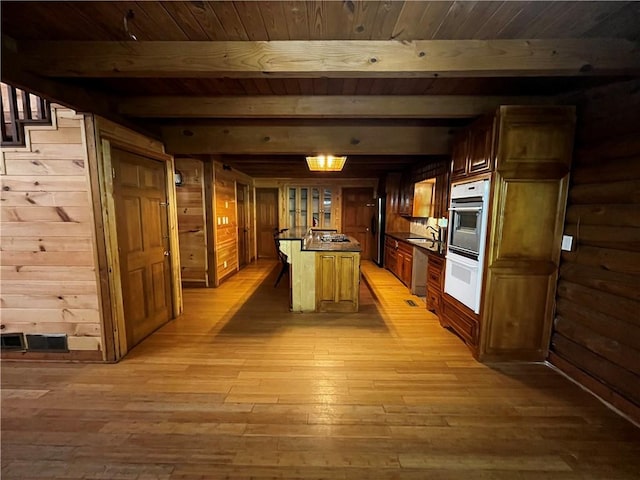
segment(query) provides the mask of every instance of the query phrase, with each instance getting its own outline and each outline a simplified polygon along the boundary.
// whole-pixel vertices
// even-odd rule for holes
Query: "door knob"
[[[169,251],[165,251],[164,250],[163,255],[168,257],[169,255],[170,257],[170,253]]]

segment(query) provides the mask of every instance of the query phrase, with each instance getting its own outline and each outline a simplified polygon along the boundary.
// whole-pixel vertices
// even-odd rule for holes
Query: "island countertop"
[[[344,236],[349,241],[319,241],[314,239],[310,242],[303,242],[303,251],[329,251],[352,252],[361,252],[361,245],[356,239],[350,236]]]
[[[336,230],[320,230],[314,231],[314,236],[308,235],[308,230],[297,228],[288,230],[279,234],[278,239],[281,241],[289,241],[296,240],[302,242],[301,251],[317,252],[315,251],[357,252],[361,252],[361,244],[353,237],[341,234],[338,234]],[[322,241],[322,235],[327,235],[333,238],[337,237],[346,239],[346,241]]]
[[[283,231],[275,237],[280,251],[286,256],[286,261],[289,266],[290,307],[292,311],[303,312],[339,312],[346,313],[357,312],[359,307],[359,291],[361,244],[353,237],[338,233],[335,229],[329,230],[291,229]]]

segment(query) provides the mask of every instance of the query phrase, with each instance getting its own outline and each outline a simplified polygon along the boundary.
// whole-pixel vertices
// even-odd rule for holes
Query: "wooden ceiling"
[[[84,111],[91,111],[164,138],[169,152],[181,155],[217,155],[225,162],[253,176],[309,176],[301,160],[306,153],[348,154],[351,158],[342,176],[369,177],[447,154],[451,137],[457,128],[505,103],[553,103],[564,93],[639,76],[640,2],[396,1],[347,1],[35,2],[2,2],[2,80]]]

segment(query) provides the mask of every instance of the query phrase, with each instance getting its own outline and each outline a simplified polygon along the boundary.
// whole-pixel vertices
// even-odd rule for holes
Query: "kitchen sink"
[[[408,239],[409,242],[421,244],[426,243],[437,243],[437,241],[432,239],[424,238],[416,238],[414,239]]]

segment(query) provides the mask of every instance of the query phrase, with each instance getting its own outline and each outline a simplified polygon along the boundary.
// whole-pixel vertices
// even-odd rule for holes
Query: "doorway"
[[[371,260],[371,248],[373,237],[371,231],[371,224],[373,216],[375,212],[374,193],[373,188],[369,187],[362,187],[358,188],[342,188],[342,232],[353,237],[361,244],[361,259],[366,260]]]
[[[127,349],[130,349],[170,319],[172,311],[170,263],[169,258],[168,200],[165,167],[165,163],[114,147],[111,151],[111,156],[115,177],[113,181],[119,262]]]
[[[278,229],[278,188],[256,188],[256,204],[257,252],[258,258],[276,258],[276,253],[273,235]]]

